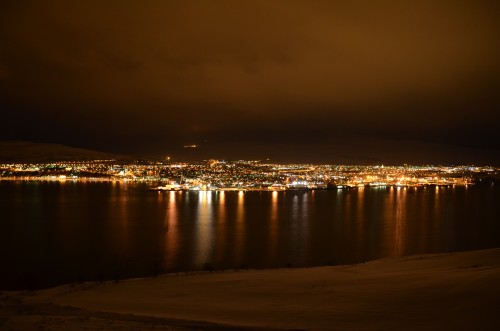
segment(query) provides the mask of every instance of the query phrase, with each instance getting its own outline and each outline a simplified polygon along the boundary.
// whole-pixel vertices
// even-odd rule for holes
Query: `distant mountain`
[[[13,141],[9,141],[5,142],[0,142],[0,162],[44,162],[67,161],[79,161],[112,159],[121,160],[126,159],[127,157],[119,155],[84,149],[71,147],[59,144],[40,143]]]

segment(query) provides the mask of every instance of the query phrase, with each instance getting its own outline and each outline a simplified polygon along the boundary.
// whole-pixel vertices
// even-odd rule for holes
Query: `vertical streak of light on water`
[[[237,207],[235,225],[235,241],[234,254],[236,262],[241,265],[245,263],[243,260],[243,255],[245,247],[245,238],[246,240],[245,231],[245,191],[239,191],[238,194]]]
[[[119,207],[119,213],[118,220],[120,220],[121,226],[119,227],[121,234],[121,250],[120,255],[127,255],[130,249],[130,236],[132,236],[129,230],[130,223],[129,208],[129,197],[127,192],[124,192],[124,189],[120,182],[116,182],[112,181],[112,192],[113,198],[109,201],[113,203],[113,199],[118,203]],[[159,191],[159,198],[161,198],[161,194]]]
[[[272,265],[277,258],[278,250],[277,252],[278,244],[278,240],[279,218],[279,196],[277,191],[273,191],[271,198],[271,204],[269,220],[270,221],[269,232],[269,237],[268,241],[269,243],[267,255],[267,261],[268,265]]]
[[[391,254],[394,248],[392,232],[391,229],[393,228],[396,216],[397,196],[396,190],[392,185],[384,200],[383,223],[382,222],[381,233],[382,239],[377,256],[387,256]]]
[[[298,256],[298,264],[302,265],[306,264],[307,251],[310,249],[309,244],[309,235],[311,223],[312,221],[309,214],[309,201],[312,190],[304,193],[301,197],[300,206],[300,215],[299,222],[300,244]]]
[[[214,231],[213,226],[213,213],[211,201],[212,193],[211,191],[198,191],[198,201],[196,221],[197,221],[196,228],[196,238],[195,243],[196,247],[195,252],[195,260],[194,265],[199,268],[206,264],[210,264],[212,252]]]
[[[217,204],[216,212],[216,216],[214,217],[215,237],[213,259],[214,264],[219,265],[224,265],[227,252],[227,245],[229,241],[228,234],[229,234],[226,216],[226,214],[225,191],[218,191],[214,193],[214,210]]]
[[[353,235],[354,239],[355,251],[357,255],[356,258],[358,260],[363,260],[364,247],[367,243],[363,242],[363,238],[365,231],[364,227],[366,216],[366,211],[367,213],[365,202],[365,187],[357,187],[356,203],[357,207],[356,214],[356,218],[354,221]]]
[[[169,269],[175,265],[179,250],[179,212],[177,208],[177,198],[179,194],[182,194],[182,192],[178,193],[174,191],[170,191],[169,193],[165,223],[166,238],[165,249],[166,249],[165,256],[165,260],[166,268]]]
[[[394,227],[394,241],[393,256],[399,256],[403,255],[403,243],[404,227],[406,207],[407,189],[406,187],[402,188],[398,187],[397,192],[396,207],[396,211]]]

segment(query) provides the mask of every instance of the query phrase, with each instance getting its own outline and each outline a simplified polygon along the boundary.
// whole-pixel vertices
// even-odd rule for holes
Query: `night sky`
[[[174,159],[205,158],[269,158],[277,161],[392,164],[413,163],[450,163],[500,164],[500,3],[496,1],[400,1],[77,1],[0,1],[0,101],[1,121],[0,140],[10,140],[57,143],[115,153],[149,156],[170,156]],[[182,148],[188,144],[199,144],[197,149]]]

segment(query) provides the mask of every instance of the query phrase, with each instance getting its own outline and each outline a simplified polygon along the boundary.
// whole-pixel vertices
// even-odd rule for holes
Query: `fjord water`
[[[78,182],[0,181],[0,289],[35,289],[73,282],[115,280],[137,277],[148,277],[167,272],[253,268],[297,267],[356,263],[381,258],[414,254],[448,252],[500,247],[500,188],[492,185],[462,187],[392,188],[362,188],[346,190],[328,190],[273,192],[164,192],[148,191],[149,184],[106,182]]]

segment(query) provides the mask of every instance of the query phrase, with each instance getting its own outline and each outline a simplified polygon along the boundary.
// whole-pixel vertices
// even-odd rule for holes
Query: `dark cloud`
[[[407,141],[408,154],[412,156],[412,141],[475,150],[499,151],[500,134],[496,132],[500,65],[500,36],[499,5],[492,1],[213,1],[93,1],[79,2],[57,1],[3,1],[0,13],[0,104],[5,122],[11,123],[2,133],[2,139],[25,139],[74,144],[78,146],[125,152],[170,153],[187,141],[211,141],[214,153],[223,153],[230,142],[254,147],[255,155],[271,146],[318,146],[332,151],[347,141],[378,141],[390,150],[388,141]],[[352,146],[361,154],[366,152],[361,143]],[[432,160],[432,156],[422,155],[422,160]]]

